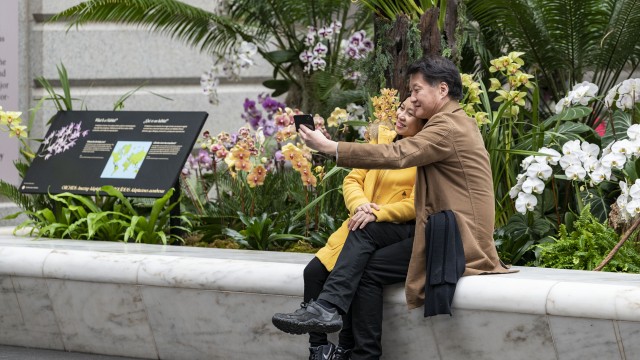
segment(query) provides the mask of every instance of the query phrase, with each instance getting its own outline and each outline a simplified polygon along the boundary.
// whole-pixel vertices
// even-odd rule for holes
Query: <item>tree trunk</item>
[[[383,51],[390,56],[389,66],[385,71],[385,87],[397,89],[400,101],[403,101],[408,95],[408,80],[406,72],[409,61],[409,47],[410,45],[408,37],[410,26],[410,19],[403,14],[398,16],[392,24],[392,27],[383,34],[376,32],[376,36],[383,36],[386,40],[382,43],[385,44]],[[389,22],[385,19],[376,18],[375,25],[379,28],[381,24]]]
[[[419,28],[421,35],[421,45],[424,56],[437,55],[442,55],[441,40],[441,34],[438,28],[438,22],[439,10],[436,6],[426,11],[420,18]]]

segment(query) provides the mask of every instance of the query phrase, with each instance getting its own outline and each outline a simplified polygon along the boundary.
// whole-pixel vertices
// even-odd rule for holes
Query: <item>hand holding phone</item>
[[[315,126],[314,121],[312,115],[308,114],[303,114],[301,115],[294,115],[294,120],[296,131],[299,131],[301,125],[307,126],[310,130],[315,130]]]

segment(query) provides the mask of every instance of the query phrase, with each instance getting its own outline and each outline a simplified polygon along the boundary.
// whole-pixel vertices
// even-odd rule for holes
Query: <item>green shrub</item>
[[[544,243],[537,245],[538,257],[534,265],[541,267],[582,270],[592,270],[601,263],[604,258],[619,241],[619,235],[604,223],[599,222],[591,213],[587,205],[582,211],[579,218],[573,224],[573,229],[570,233],[565,224],[561,224],[558,238],[552,238],[556,241]],[[640,254],[632,242],[626,242],[619,251],[603,269],[604,271],[627,272],[640,273]]]

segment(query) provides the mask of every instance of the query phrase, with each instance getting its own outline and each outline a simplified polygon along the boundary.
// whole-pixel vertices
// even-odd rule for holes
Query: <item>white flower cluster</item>
[[[616,141],[608,146],[600,153],[600,148],[595,144],[575,140],[566,142],[562,148],[562,154],[551,148],[541,148],[538,152],[546,155],[529,156],[522,161],[522,166],[524,173],[518,175],[516,185],[512,187],[509,194],[511,198],[516,198],[516,210],[523,214],[534,209],[537,204],[537,198],[534,194],[541,194],[545,188],[545,181],[550,178],[553,173],[552,165],[560,165],[565,175],[569,180],[588,181],[592,185],[597,185],[606,180],[612,180],[612,170],[619,170],[623,168],[627,161],[640,156],[640,124],[630,126],[627,132],[628,139]],[[625,192],[617,199],[621,209],[624,209],[623,216],[634,216],[640,212],[640,183],[636,181],[638,192]],[[634,201],[634,193],[638,198],[638,202],[628,201],[629,193]],[[620,182],[622,189],[622,183],[626,188],[626,183]]]
[[[589,102],[595,98],[598,92],[598,85],[585,81],[584,82],[574,85],[573,89],[563,98],[556,103],[555,110],[556,114],[560,113],[566,108],[577,105],[587,106]]]
[[[209,71],[205,72],[201,77],[201,85],[204,94],[208,96],[211,104],[219,104],[217,89],[219,85],[219,78],[222,74],[230,80],[236,81],[240,80],[242,71],[254,65],[253,57],[257,52],[257,47],[254,43],[242,41],[239,46],[233,49],[227,54],[218,56],[218,60],[213,64]]]
[[[604,101],[607,108],[612,108],[614,104],[618,109],[623,110],[632,109],[636,103],[640,103],[640,78],[636,78],[632,79],[627,79],[611,88],[605,97]]]
[[[616,202],[620,210],[624,210],[621,213],[624,220],[627,220],[634,217],[640,213],[640,179],[637,179],[633,185],[629,188],[625,181],[620,181],[619,185],[621,189],[621,194],[618,198]]]

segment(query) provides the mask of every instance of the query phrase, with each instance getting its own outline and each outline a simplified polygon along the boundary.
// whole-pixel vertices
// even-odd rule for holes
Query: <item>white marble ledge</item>
[[[294,296],[301,296],[303,287],[302,270],[313,255],[307,254],[197,248],[84,241],[34,239],[14,236],[0,228],[0,275],[7,275],[106,283],[124,284]],[[463,277],[459,282],[454,300],[454,309],[476,310],[633,321],[640,321],[640,275],[615,273],[517,267],[520,271],[514,274]],[[387,292],[385,302],[404,304],[404,293],[401,286],[393,286]]]

